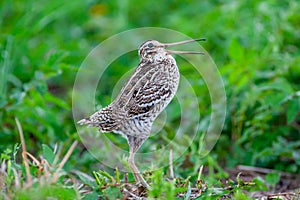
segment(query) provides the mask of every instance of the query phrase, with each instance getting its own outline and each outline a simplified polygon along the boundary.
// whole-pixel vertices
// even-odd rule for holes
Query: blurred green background
[[[177,175],[197,177],[196,167],[201,163],[215,168],[222,167],[231,168],[239,164],[271,168],[296,173],[300,172],[300,14],[300,4],[297,0],[285,1],[236,1],[195,1],[191,0],[181,1],[160,1],[156,2],[140,0],[136,1],[116,0],[112,1],[78,0],[74,1],[44,0],[37,1],[8,0],[0,2],[0,134],[0,151],[13,147],[16,143],[20,143],[15,118],[19,119],[22,125],[27,145],[28,151],[37,154],[42,149],[41,145],[46,144],[53,148],[56,143],[68,146],[71,141],[78,138],[72,117],[71,104],[72,87],[78,69],[82,61],[94,47],[107,38],[122,31],[135,28],[152,26],[169,28],[183,33],[193,38],[206,37],[208,42],[201,43],[215,61],[220,71],[226,88],[227,100],[227,114],[224,129],[218,143],[208,157],[202,160],[198,159],[199,145],[196,141],[175,165]],[[103,105],[111,101],[111,89],[125,72],[134,67],[138,61],[137,52],[128,54],[127,58],[117,60],[111,70],[107,72],[107,85],[101,85],[102,89],[100,93]],[[187,66],[180,69],[191,81],[199,99],[199,106],[204,124],[209,116],[210,100],[206,86],[201,77],[193,76],[193,69]],[[97,162],[82,146],[78,146],[69,162],[69,168],[75,168],[88,173],[95,168]],[[170,127],[177,125],[180,114],[165,127],[165,132],[171,132]],[[158,134],[156,140],[162,139],[163,135]]]

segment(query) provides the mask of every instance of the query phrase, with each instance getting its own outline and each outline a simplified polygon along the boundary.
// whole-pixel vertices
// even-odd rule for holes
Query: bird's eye
[[[150,48],[152,48],[154,46],[153,43],[149,43],[148,46]]]

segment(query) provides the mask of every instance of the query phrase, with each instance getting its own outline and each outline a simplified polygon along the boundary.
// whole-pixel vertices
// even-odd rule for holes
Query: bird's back
[[[108,106],[92,115],[86,122],[90,121],[89,125],[99,127],[100,131],[120,133],[124,135],[132,135],[132,136],[144,134],[145,136],[150,134],[152,124],[155,119],[169,103],[174,96],[177,90],[179,82],[179,73],[174,59],[166,59],[159,63],[153,63],[141,62],[132,75],[121,90],[117,98]]]

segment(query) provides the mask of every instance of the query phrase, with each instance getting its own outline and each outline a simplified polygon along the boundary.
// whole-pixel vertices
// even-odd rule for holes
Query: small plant
[[[77,144],[77,140],[73,143],[61,161],[59,163],[59,153],[52,151],[52,149],[46,145],[43,145],[43,154],[40,159],[27,152],[22,128],[18,119],[15,120],[18,128],[21,140],[21,145],[15,145],[13,149],[6,149],[1,155],[0,160],[1,164],[0,171],[0,184],[2,189],[0,192],[0,196],[4,199],[31,199],[36,200],[45,199],[51,197],[59,199],[79,199],[79,189],[76,181],[69,185],[68,182],[72,180],[63,168],[71,154]],[[20,149],[21,146],[22,148],[21,152],[23,164],[18,164],[16,157]]]
[[[267,174],[265,177],[267,184],[270,185],[272,191],[274,192],[275,190],[275,188],[277,184],[280,180],[280,178],[281,176],[279,172],[274,172]]]

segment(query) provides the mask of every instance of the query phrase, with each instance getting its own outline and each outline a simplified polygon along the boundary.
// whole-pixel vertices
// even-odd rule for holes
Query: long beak
[[[184,44],[192,42],[200,41],[204,41],[207,39],[203,38],[197,38],[199,39],[195,39],[183,41],[180,42],[170,43],[163,44],[165,48],[178,45]],[[202,52],[197,52],[183,51],[167,50],[166,51],[167,53],[172,54],[205,54]]]
[[[179,51],[171,50],[167,50],[165,51],[169,54],[203,54],[203,55],[206,53],[202,52],[198,52],[184,51]]]

